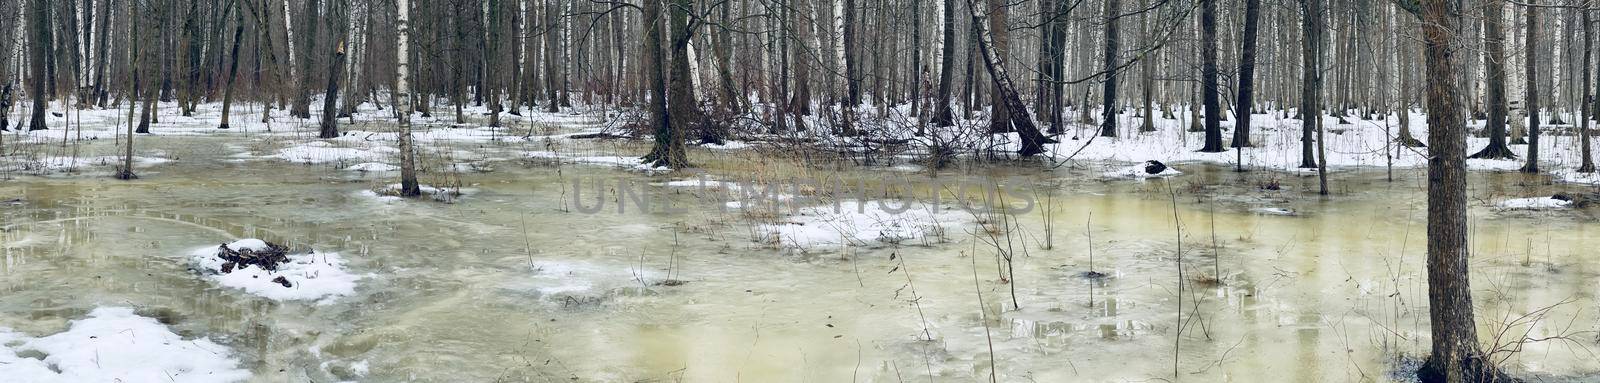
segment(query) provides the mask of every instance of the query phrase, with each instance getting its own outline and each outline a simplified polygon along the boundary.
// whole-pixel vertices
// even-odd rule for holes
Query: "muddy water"
[[[124,183],[100,177],[20,177],[0,183],[0,196],[24,200],[1,208],[0,325],[36,335],[55,333],[96,306],[133,306],[189,336],[208,336],[234,348],[259,381],[673,381],[700,382],[980,381],[995,375],[999,381],[1393,381],[1428,347],[1424,256],[1424,181],[1416,171],[1402,171],[1392,183],[1376,170],[1336,173],[1334,197],[1316,197],[1313,179],[1263,173],[1238,174],[1206,165],[1177,165],[1186,174],[1166,180],[1100,180],[1101,168],[1040,170],[970,165],[938,174],[942,180],[978,180],[980,176],[1021,176],[1039,188],[1037,208],[1014,217],[987,217],[984,224],[951,222],[943,238],[899,245],[827,246],[798,250],[756,239],[751,216],[711,209],[694,193],[651,187],[660,202],[692,207],[682,213],[579,213],[570,198],[572,179],[630,180],[641,184],[678,179],[589,166],[501,161],[492,172],[454,174],[472,192],[456,203],[380,201],[359,193],[392,180],[324,167],[265,161],[227,162],[231,153],[212,138],[184,138],[149,143],[180,160],[145,170],[143,179]],[[1600,378],[1600,362],[1582,349],[1600,347],[1592,331],[1600,330],[1600,239],[1594,211],[1502,212],[1485,206],[1497,200],[1573,190],[1514,174],[1473,174],[1473,279],[1484,342],[1571,335],[1571,339],[1528,344],[1515,354],[1495,354],[1521,375],[1580,381]],[[217,287],[187,271],[185,256],[193,249],[248,236],[344,254],[352,271],[365,275],[354,295],[327,305],[272,301]],[[853,179],[929,176],[885,168],[809,170],[773,165],[754,172],[740,154],[696,154],[714,176],[825,174]],[[1009,243],[1015,275],[1003,275],[993,238]],[[1522,314],[1552,306],[1539,320],[1518,319]],[[1290,209],[1290,217],[1251,211],[1260,208]],[[1016,222],[1018,228],[997,231],[995,222]],[[1284,190],[1260,190],[1274,179]]]

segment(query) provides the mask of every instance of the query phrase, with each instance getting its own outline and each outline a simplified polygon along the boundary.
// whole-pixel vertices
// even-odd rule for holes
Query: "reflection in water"
[[[1400,356],[1425,352],[1427,331],[1423,261],[1422,194],[1413,177],[1386,184],[1380,174],[1336,173],[1349,192],[1324,200],[1306,193],[1308,179],[1283,179],[1284,191],[1260,191],[1253,185],[1271,175],[1179,164],[1188,175],[1172,179],[1183,236],[1186,284],[1183,308],[1178,306],[1172,202],[1165,182],[1098,181],[1093,170],[968,169],[972,174],[1023,175],[1058,186],[1047,221],[1040,208],[1018,217],[1016,278],[1002,278],[992,249],[977,239],[988,226],[951,224],[942,243],[783,249],[757,242],[751,215],[703,208],[680,214],[576,214],[561,185],[582,176],[663,181],[598,167],[498,166],[496,172],[459,175],[478,191],[456,204],[381,201],[359,193],[389,180],[326,169],[270,162],[226,163],[195,152],[142,180],[126,183],[87,178],[27,178],[0,183],[0,195],[23,198],[25,204],[0,207],[0,325],[31,334],[52,334],[97,306],[128,305],[170,324],[179,334],[211,336],[238,351],[259,381],[858,381],[983,380],[993,367],[1003,381],[1117,381],[1171,378],[1173,337],[1181,327],[1180,379],[1199,381],[1382,381]],[[1587,210],[1553,213],[1502,212],[1473,208],[1474,282],[1487,317],[1513,316],[1570,299],[1549,316],[1593,329],[1597,320],[1594,221]],[[183,257],[194,248],[249,237],[348,255],[352,272],[370,273],[353,295],[326,306],[268,301],[214,286],[188,271]],[[1566,376],[1600,373],[1593,358],[1552,344],[1534,344],[1506,362],[1519,372]],[[1519,187],[1511,175],[1473,175],[1494,187],[1473,191],[1480,200],[1550,193],[1554,186]],[[1096,270],[1110,276],[1086,280],[1089,241],[1081,232],[1092,212]],[[660,197],[679,206],[697,206],[694,194],[659,188]],[[882,177],[882,169],[834,171],[831,176],[869,180]],[[1290,207],[1297,216],[1271,216],[1250,212],[1257,207]],[[1563,329],[1537,325],[1529,336],[1552,336]],[[1045,221],[1053,228],[1051,248],[1043,248]],[[172,145],[203,145],[199,138],[172,141]],[[912,269],[913,288],[898,267]]]

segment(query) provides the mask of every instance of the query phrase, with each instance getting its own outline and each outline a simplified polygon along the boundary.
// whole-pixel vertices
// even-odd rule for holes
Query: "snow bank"
[[[39,338],[31,338],[0,327],[0,380],[19,382],[47,383],[106,382],[167,382],[184,383],[235,382],[250,379],[251,373],[239,367],[232,350],[205,338],[186,340],[152,318],[137,316],[131,308],[96,308],[84,319],[74,320],[67,331]],[[36,354],[44,354],[38,358],[30,357]]]
[[[1548,197],[1535,197],[1533,198],[1520,198],[1504,200],[1496,204],[1496,208],[1518,210],[1530,210],[1561,209],[1571,207],[1572,201]]]
[[[828,245],[884,245],[931,239],[944,236],[946,225],[970,222],[972,217],[970,213],[952,208],[942,208],[936,211],[932,206],[914,202],[901,202],[845,200],[838,203],[836,210],[833,204],[802,208],[796,215],[784,218],[779,222],[759,225],[756,239],[765,242],[793,248],[811,248]]]
[[[221,269],[225,261],[219,257],[220,251],[215,245],[194,250],[191,254],[192,265],[207,278],[222,286],[242,290],[251,294],[279,301],[316,301],[320,304],[327,304],[339,297],[353,295],[356,282],[361,277],[345,271],[344,260],[336,253],[309,253],[288,255],[289,261],[279,266],[277,271],[268,271],[257,267],[241,266],[230,273],[222,273]],[[244,239],[228,244],[229,248],[237,250],[245,249],[262,250],[267,248],[266,242],[257,239]],[[272,280],[282,277],[291,284],[288,288]]]

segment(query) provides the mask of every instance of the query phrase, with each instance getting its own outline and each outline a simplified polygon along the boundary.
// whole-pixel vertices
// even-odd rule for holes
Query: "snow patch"
[[[331,147],[331,144],[320,141],[313,141],[280,149],[277,153],[267,157],[276,158],[295,163],[316,164],[344,162],[380,162],[391,154],[400,151],[394,147],[380,146],[365,149],[359,148]]]
[[[31,338],[0,327],[0,380],[37,383],[70,382],[164,382],[187,383],[235,382],[251,378],[249,371],[239,367],[232,350],[205,338],[185,340],[154,319],[135,315],[131,308],[96,308],[86,318],[73,321],[67,331],[39,338]],[[42,358],[19,356],[17,352],[42,353]]]
[[[220,249],[214,245],[194,250],[191,254],[192,266],[209,279],[222,286],[242,290],[251,294],[279,301],[315,301],[319,304],[330,304],[339,297],[353,295],[356,282],[362,277],[346,272],[345,261],[336,253],[320,253],[288,254],[289,262],[279,265],[277,271],[268,271],[258,267],[240,266],[229,273],[223,273],[221,269],[225,261],[219,257]],[[228,244],[231,249],[266,249],[266,243],[258,239],[244,239]],[[291,284],[288,288],[272,280],[281,276]]]
[[[1168,166],[1159,173],[1153,174],[1148,173],[1145,169],[1146,165],[1140,164],[1116,169],[1104,172],[1103,176],[1107,178],[1120,179],[1134,179],[1141,180],[1149,178],[1162,178],[1176,176],[1184,173],[1172,167]]]
[[[345,170],[364,172],[391,172],[400,170],[399,167],[382,163],[372,162],[367,162],[358,164],[345,168]]]
[[[1535,197],[1533,198],[1520,198],[1504,200],[1496,204],[1496,207],[1503,209],[1520,210],[1532,210],[1561,209],[1571,207],[1572,201],[1568,200],[1557,199],[1552,197]]]
[[[1266,215],[1290,216],[1297,215],[1295,211],[1286,208],[1268,207],[1251,208],[1250,211],[1257,214]]]
[[[759,225],[757,236],[761,242],[796,248],[811,248],[828,245],[880,245],[932,239],[944,236],[946,225],[971,222],[971,214],[952,208],[936,209],[932,206],[914,202],[898,202],[845,200],[837,203],[803,208],[796,215],[785,218],[779,222]]]

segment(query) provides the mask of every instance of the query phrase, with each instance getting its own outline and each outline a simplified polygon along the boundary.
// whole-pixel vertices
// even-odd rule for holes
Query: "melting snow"
[[[249,379],[251,374],[239,366],[230,349],[205,338],[185,340],[154,319],[135,315],[131,308],[96,308],[84,319],[74,320],[67,331],[43,337],[33,338],[0,327],[0,380],[20,382],[48,383],[103,382],[164,382],[187,383],[235,382]],[[23,356],[42,352],[42,359]]]
[[[191,257],[194,267],[210,279],[223,286],[243,290],[251,294],[279,301],[316,301],[320,304],[329,304],[338,297],[353,295],[356,282],[361,277],[345,271],[344,260],[336,253],[322,253],[288,254],[289,262],[280,265],[275,273],[256,267],[242,266],[229,273],[221,273],[221,268],[225,261],[218,257],[219,250],[215,245],[193,250]],[[258,239],[244,239],[228,244],[229,248],[260,250],[266,248],[266,243]],[[280,275],[290,282],[290,288],[271,281]]]

